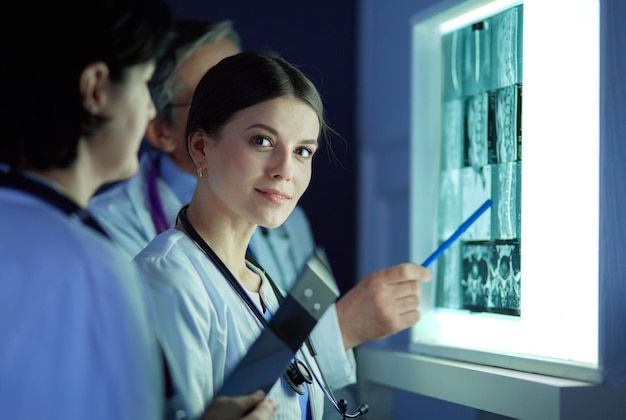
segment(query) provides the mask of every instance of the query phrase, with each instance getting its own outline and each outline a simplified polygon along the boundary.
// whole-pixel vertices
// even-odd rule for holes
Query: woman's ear
[[[85,67],[80,76],[79,87],[82,100],[84,107],[93,115],[101,114],[106,105],[107,97],[107,87],[109,80],[109,67],[103,62],[94,62]]]
[[[207,134],[201,131],[196,130],[190,133],[188,137],[188,148],[190,156],[196,167],[203,167],[206,160],[205,146],[207,139]]]

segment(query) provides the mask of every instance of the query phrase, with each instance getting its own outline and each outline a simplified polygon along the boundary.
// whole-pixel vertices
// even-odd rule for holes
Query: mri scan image
[[[441,148],[437,232],[439,243],[445,241],[487,198],[493,201],[492,207],[468,229],[459,239],[437,262],[435,306],[445,308],[517,316],[521,316],[521,228],[523,220],[521,210],[522,134],[522,5],[506,10],[487,19],[465,26],[442,37],[442,73]]]

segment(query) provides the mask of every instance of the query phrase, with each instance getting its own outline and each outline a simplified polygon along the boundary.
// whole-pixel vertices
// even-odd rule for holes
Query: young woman
[[[0,106],[0,124],[3,140],[0,144],[0,252],[0,411],[18,419],[162,419],[167,415],[165,369],[150,315],[150,306],[137,272],[85,210],[88,200],[103,183],[131,177],[138,168],[137,151],[149,120],[156,114],[147,85],[170,30],[170,14],[165,3],[158,0],[117,0],[73,2],[70,11],[63,2],[37,1],[14,3],[9,18],[21,24],[2,27],[0,38],[0,69],[7,81]],[[263,398],[262,393],[225,403],[252,407]],[[269,419],[275,406],[266,400],[261,405]]]
[[[257,226],[274,227],[281,225],[293,210],[310,183],[313,158],[327,129],[321,99],[314,85],[295,67],[273,54],[245,52],[224,59],[206,73],[199,83],[193,97],[186,131],[190,156],[196,168],[197,185],[190,204],[181,210],[176,228],[167,230],[155,238],[135,259],[149,281],[157,306],[158,329],[172,370],[174,384],[182,388],[187,411],[193,414],[201,412],[265,326],[261,318],[270,318],[279,306],[276,293],[262,270],[246,259],[247,246]],[[324,394],[318,384],[310,383],[302,396],[292,388],[282,376],[268,394],[280,404],[276,419],[322,419]],[[304,345],[296,355],[319,377],[318,366]]]

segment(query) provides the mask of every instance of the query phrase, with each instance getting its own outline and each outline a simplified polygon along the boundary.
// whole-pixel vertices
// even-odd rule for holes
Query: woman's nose
[[[293,175],[293,163],[291,154],[287,151],[281,148],[276,148],[273,153],[272,159],[271,160],[270,171],[272,178],[280,178],[286,180],[290,180]]]

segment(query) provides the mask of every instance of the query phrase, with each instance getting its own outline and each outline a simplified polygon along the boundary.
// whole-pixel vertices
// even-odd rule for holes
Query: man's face
[[[195,168],[188,155],[186,147],[185,129],[193,93],[202,76],[212,67],[225,58],[241,52],[228,38],[223,38],[217,42],[201,46],[182,62],[173,77],[173,84],[174,96],[172,100],[172,124],[168,125],[166,135],[170,138],[165,142],[161,141],[157,144],[148,136],[148,141],[168,154],[174,163],[182,170],[195,175]]]

